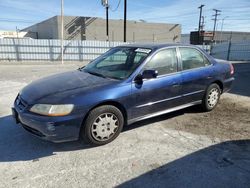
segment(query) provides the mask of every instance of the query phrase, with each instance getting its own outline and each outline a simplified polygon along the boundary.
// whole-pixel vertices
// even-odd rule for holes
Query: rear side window
[[[179,48],[180,54],[181,54],[182,66],[183,70],[185,70],[197,68],[204,67],[210,65],[209,61],[207,59],[202,53],[195,49],[191,48]]]
[[[150,70],[148,69],[156,70],[158,71],[158,75],[163,75],[171,73],[177,72],[177,61],[176,50],[174,49],[165,49],[167,50],[162,50],[160,51],[152,57],[152,59],[145,65],[144,70]]]

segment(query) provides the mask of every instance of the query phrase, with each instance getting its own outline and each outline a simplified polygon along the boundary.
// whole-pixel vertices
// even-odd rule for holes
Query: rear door
[[[181,70],[182,82],[182,92],[183,104],[201,100],[203,97],[206,89],[208,85],[211,81],[212,79],[211,74],[212,76],[212,65],[207,59],[203,53],[195,48],[185,47],[180,47],[176,50],[178,50],[181,63],[181,67],[182,71]]]
[[[180,98],[181,86],[181,75],[178,71],[178,62],[176,52],[176,48],[169,49],[165,49],[160,51],[156,53],[148,63],[144,66],[143,70],[157,70],[158,74],[157,78],[152,79],[148,80],[143,80],[143,83],[139,85],[135,83],[132,84],[132,92],[135,99],[135,103],[133,109],[133,114],[134,118],[143,116],[158,112],[170,108],[180,105],[180,101],[181,97]]]

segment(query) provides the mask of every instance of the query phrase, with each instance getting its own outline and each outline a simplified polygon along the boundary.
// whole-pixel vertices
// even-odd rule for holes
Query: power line
[[[15,11],[22,12],[22,14],[31,14],[39,12],[51,14],[51,13],[53,14],[57,14],[57,11],[53,10],[43,9],[33,9],[35,10],[31,9],[34,7],[21,8],[17,6],[11,6],[0,4],[0,7],[13,10],[14,9]]]
[[[32,20],[34,21],[31,20],[17,19],[4,18],[0,18],[0,22],[4,22],[17,23],[33,23],[38,21]]]
[[[246,19],[242,18],[244,19],[237,18],[233,18],[231,19],[226,19],[229,20],[235,20],[242,21],[240,20],[245,21],[249,21],[249,19]]]
[[[246,8],[250,8],[246,6],[232,6],[230,7],[219,7],[219,8],[224,10],[225,9],[230,9],[230,11],[233,9],[237,9]]]
[[[197,15],[197,13],[192,13],[194,12],[190,13],[192,12],[184,14],[178,14],[171,16],[156,17],[151,17],[147,18],[147,17],[143,19],[149,20],[154,19],[162,19],[167,18],[165,19],[174,18],[185,17],[191,15],[189,16],[193,15]]]
[[[119,0],[119,1],[115,9],[111,9],[111,8],[109,9],[113,12],[117,11],[120,5],[121,1],[122,0]]]

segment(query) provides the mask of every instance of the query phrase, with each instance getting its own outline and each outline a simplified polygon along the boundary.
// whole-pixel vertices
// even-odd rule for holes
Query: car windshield
[[[91,74],[107,78],[119,79],[122,80],[130,76],[134,71],[143,61],[149,54],[152,50],[144,48],[126,47],[118,47],[110,50],[90,63],[85,67],[82,70]]]

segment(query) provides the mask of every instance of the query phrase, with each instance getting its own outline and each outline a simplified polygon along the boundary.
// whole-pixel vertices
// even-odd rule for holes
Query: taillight
[[[233,75],[234,73],[234,68],[232,64],[230,64],[230,74]]]

